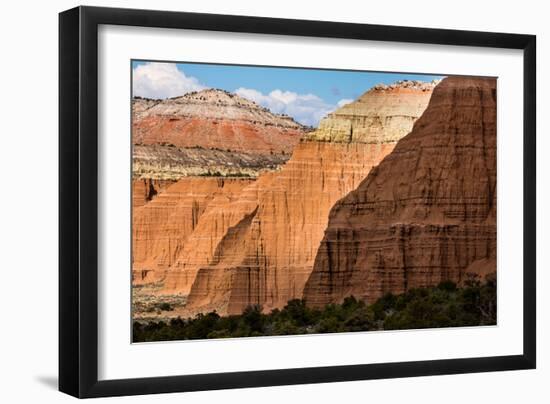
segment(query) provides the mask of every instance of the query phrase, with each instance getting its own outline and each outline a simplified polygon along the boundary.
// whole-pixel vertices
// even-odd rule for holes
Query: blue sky
[[[309,125],[316,126],[321,118],[339,106],[353,100],[378,83],[390,84],[398,80],[414,80],[431,81],[442,76],[392,73],[328,70],[245,66],[185,63],[154,63],[133,61],[134,81],[133,85],[134,95],[155,98],[163,98],[182,95],[186,92],[200,90],[206,88],[219,88],[239,94],[269,108],[276,113],[286,113],[302,123]]]

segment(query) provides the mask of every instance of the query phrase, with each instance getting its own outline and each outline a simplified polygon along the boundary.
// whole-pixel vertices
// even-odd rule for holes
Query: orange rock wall
[[[217,198],[230,200],[252,181],[248,179],[228,179],[205,177],[190,177],[182,179],[167,187],[152,200],[144,205],[133,210],[133,219],[132,230],[134,283],[138,284],[157,280],[163,276],[162,270],[167,268],[174,263],[176,257],[183,248],[188,237],[196,227],[200,217],[211,202]]]
[[[302,297],[304,286],[312,270],[315,257],[328,222],[329,211],[338,200],[356,188],[374,166],[378,164],[394,147],[397,139],[407,134],[428,103],[434,84],[408,83],[370,90],[353,105],[347,105],[323,120],[319,130],[308,134],[307,139],[295,147],[291,158],[280,170],[261,175],[255,183],[243,190],[237,201],[213,207],[209,205],[175,262],[166,273],[163,292],[188,294],[187,309],[198,311],[216,310],[219,314],[237,314],[249,305],[258,304],[266,311],[284,306],[290,299]],[[376,126],[365,132],[365,122],[376,122]],[[400,100],[398,109],[392,105],[397,96]],[[364,132],[369,135],[353,136]]]
[[[197,272],[200,268],[208,265],[212,260],[217,247],[229,230],[257,209],[258,187],[262,184],[269,183],[272,174],[268,173],[261,176],[254,182],[247,186],[234,198],[228,198],[221,196],[213,199],[201,217],[193,232],[189,236],[188,241],[175,259],[174,263],[166,273],[166,277],[164,281],[163,293],[172,293],[189,294]]]
[[[393,152],[386,157],[355,190],[337,203],[331,211],[328,226],[315,260],[314,269],[305,287],[304,297],[309,305],[318,306],[333,302],[338,302],[351,295],[371,302],[388,292],[401,293],[411,288],[437,284],[444,279],[461,283],[470,271],[483,275],[496,270],[496,79],[451,78],[443,80],[435,89],[427,109],[415,124],[412,132],[399,141]]]
[[[257,184],[257,200],[224,235],[214,252],[209,264],[201,267],[191,289],[188,301],[188,307],[212,307],[223,313],[238,314],[248,305],[259,304],[267,311],[273,308],[282,307],[291,299],[301,297],[305,283],[313,267],[313,261],[328,222],[328,213],[336,201],[354,189],[375,165],[394,148],[394,143],[374,144],[313,142],[307,141],[297,146],[291,159],[280,172]]]
[[[159,180],[153,179],[146,178],[142,179],[132,179],[132,207],[137,208],[142,206],[149,202],[157,196],[161,191],[174,182],[170,180]]]

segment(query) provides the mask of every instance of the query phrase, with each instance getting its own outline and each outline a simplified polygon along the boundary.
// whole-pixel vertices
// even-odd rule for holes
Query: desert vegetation
[[[133,341],[138,342],[264,336],[391,330],[490,325],[495,325],[497,309],[496,298],[496,280],[492,278],[484,282],[474,279],[467,281],[461,288],[451,281],[443,282],[434,287],[412,289],[401,295],[387,294],[370,305],[352,296],[345,298],[341,304],[329,304],[321,309],[309,308],[303,299],[290,300],[283,309],[276,309],[267,314],[262,312],[261,306],[248,306],[242,314],[222,317],[215,312],[200,314],[188,319],[176,318],[166,322],[162,321],[145,323],[133,322]]]

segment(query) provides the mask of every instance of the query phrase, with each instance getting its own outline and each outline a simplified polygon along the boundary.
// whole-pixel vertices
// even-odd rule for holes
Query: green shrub
[[[172,311],[173,309],[173,307],[168,303],[164,302],[164,303],[159,304],[158,308],[162,311]]]
[[[291,299],[284,308],[265,313],[260,305],[248,306],[241,315],[220,316],[215,312],[199,314],[193,318],[185,319],[178,318],[170,320],[168,324],[162,321],[144,324],[135,321],[133,325],[133,338],[134,342],[194,339],[243,337],[273,335],[287,335],[342,332],[471,326],[496,324],[496,279],[491,279],[483,284],[477,280],[470,281],[460,288],[452,282],[443,282],[435,287],[413,289],[399,295],[387,294],[369,305],[364,301],[353,296],[346,297],[341,304],[329,304],[321,309],[310,308],[302,299]],[[162,303],[157,307],[164,311],[173,309],[168,303]]]

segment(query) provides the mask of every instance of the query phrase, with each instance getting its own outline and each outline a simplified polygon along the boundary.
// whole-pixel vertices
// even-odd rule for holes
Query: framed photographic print
[[[535,300],[535,36],[525,35],[157,11],[80,7],[60,13],[60,390],[77,397],[93,397],[478,372],[534,368],[536,363]]]

